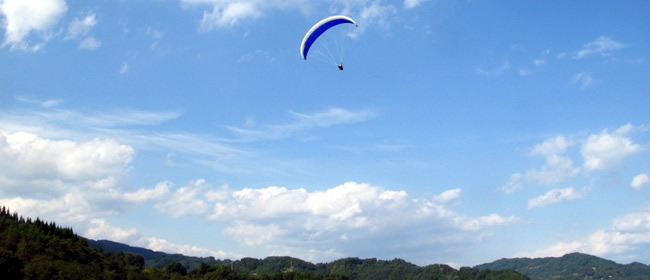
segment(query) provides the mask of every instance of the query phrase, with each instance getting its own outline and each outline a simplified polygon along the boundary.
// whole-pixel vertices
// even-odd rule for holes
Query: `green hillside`
[[[610,279],[633,280],[645,280],[650,279],[650,266],[639,263],[633,263],[625,265],[594,256],[580,253],[573,253],[558,257],[536,258],[522,258],[502,259],[489,263],[476,266],[477,269],[489,269],[493,270],[510,269],[517,271],[533,279]]]

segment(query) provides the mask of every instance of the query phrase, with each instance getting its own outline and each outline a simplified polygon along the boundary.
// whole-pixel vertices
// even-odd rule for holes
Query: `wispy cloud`
[[[627,45],[616,41],[608,37],[600,36],[593,41],[588,43],[584,44],[582,49],[578,50],[573,56],[573,58],[578,59],[593,55],[609,56],[615,51],[627,47]]]
[[[487,69],[480,67],[478,67],[475,69],[477,73],[490,77],[496,77],[501,75],[510,71],[512,67],[509,61],[508,60],[504,60],[502,64],[500,66],[493,68]]]
[[[571,85],[578,85],[581,90],[589,87],[594,83],[594,79],[590,73],[588,72],[581,72],[577,74],[576,74],[570,82]]]
[[[505,185],[499,189],[505,193],[508,194],[521,190],[524,184],[531,184],[552,185],[561,183],[575,176],[579,173],[579,168],[573,166],[573,161],[565,155],[567,149],[575,144],[565,137],[560,135],[546,140],[543,142],[534,146],[531,151],[531,155],[544,157],[546,161],[539,169],[531,169],[524,173],[517,173],[513,174]]]
[[[15,99],[17,101],[29,104],[33,104],[38,105],[44,108],[52,108],[60,105],[64,103],[64,101],[60,99],[55,99],[47,100],[43,101],[34,99],[29,97],[21,96],[16,96]]]
[[[553,189],[542,195],[532,199],[528,201],[527,207],[530,209],[542,207],[568,200],[574,200],[582,197],[583,195],[572,187],[561,189]]]
[[[254,60],[255,59],[260,59],[264,61],[271,62],[273,62],[276,58],[272,57],[268,51],[258,50],[251,52],[241,56],[239,58],[237,61],[240,63],[248,63]]]
[[[427,0],[404,0],[404,7],[407,8],[413,8],[418,6],[424,2],[429,1]]]
[[[119,73],[122,75],[124,75],[128,73],[129,69],[129,65],[125,62],[123,62],[121,67],[120,68]]]
[[[86,36],[90,31],[97,23],[95,14],[91,13],[82,19],[76,18],[70,23],[67,32],[66,36],[63,38],[67,40],[75,39]]]
[[[316,9],[328,9],[333,12],[351,16],[357,20],[359,27],[351,36],[356,36],[370,26],[376,26],[389,27],[391,20],[391,16],[395,15],[398,11],[395,6],[378,1],[367,0],[351,1],[334,1],[326,4],[314,1],[298,0],[269,0],[265,1],[257,0],[182,0],[183,6],[187,8],[194,7],[208,7],[203,13],[199,26],[200,31],[208,32],[236,26],[243,22],[255,20],[269,14],[275,10],[293,10],[301,12],[303,14],[310,14],[309,11]],[[418,0],[416,1],[408,0],[404,2],[404,8],[413,8],[428,0]]]
[[[299,131],[307,130],[315,128],[324,128],[336,125],[360,122],[366,121],[372,119],[375,114],[370,111],[352,111],[340,108],[332,108],[325,111],[308,114],[308,113],[289,112],[294,119],[287,123],[275,125],[267,125],[259,128],[249,127],[244,128],[238,127],[227,127],[234,133],[239,136],[244,140],[249,141],[275,139],[287,137]]]

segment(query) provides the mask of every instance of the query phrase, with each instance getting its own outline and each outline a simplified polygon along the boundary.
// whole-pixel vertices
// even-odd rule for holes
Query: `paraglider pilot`
[[[342,71],[343,69],[343,64],[342,63],[338,65],[338,69]]]

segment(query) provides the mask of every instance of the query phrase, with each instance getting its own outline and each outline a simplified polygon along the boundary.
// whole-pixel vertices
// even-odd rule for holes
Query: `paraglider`
[[[305,60],[307,60],[307,56],[311,47],[321,35],[333,27],[342,24],[353,24],[356,28],[357,24],[352,18],[346,16],[340,15],[331,16],[324,19],[315,24],[305,35],[301,44],[300,51],[301,57]],[[343,64],[339,61],[337,66],[339,70],[343,71]]]

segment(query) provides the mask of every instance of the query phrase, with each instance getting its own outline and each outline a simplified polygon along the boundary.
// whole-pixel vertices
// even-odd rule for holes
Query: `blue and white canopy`
[[[340,15],[331,16],[324,19],[315,24],[306,34],[302,42],[300,49],[300,53],[303,59],[307,60],[307,55],[311,46],[316,40],[322,34],[329,29],[335,26],[340,24],[349,23],[357,25],[355,21],[351,18],[346,16]]]

